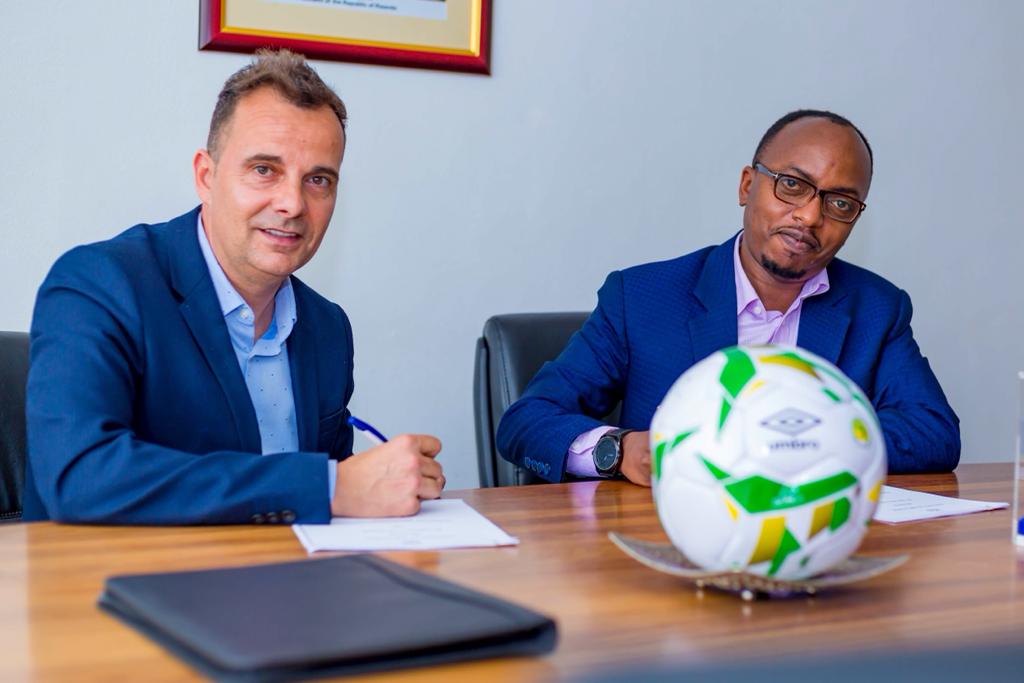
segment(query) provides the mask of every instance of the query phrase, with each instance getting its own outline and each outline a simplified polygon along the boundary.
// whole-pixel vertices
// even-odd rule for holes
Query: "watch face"
[[[612,470],[615,466],[618,455],[618,450],[616,440],[611,438],[602,437],[598,442],[593,452],[593,456],[596,468],[600,472],[606,472]]]

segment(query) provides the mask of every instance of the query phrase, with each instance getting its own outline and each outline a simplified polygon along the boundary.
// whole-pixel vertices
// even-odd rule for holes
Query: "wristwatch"
[[[593,459],[597,472],[604,477],[613,477],[619,474],[623,459],[622,439],[629,433],[636,430],[626,429],[615,429],[606,433],[599,439],[592,452]]]

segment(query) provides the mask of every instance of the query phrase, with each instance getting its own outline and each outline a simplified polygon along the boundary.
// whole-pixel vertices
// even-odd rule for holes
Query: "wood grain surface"
[[[548,657],[492,660],[382,674],[366,680],[518,681],[567,679],[624,666],[674,662],[709,662],[868,650],[939,649],[970,644],[1024,642],[1024,559],[1010,542],[1010,513],[1005,510],[895,526],[873,525],[859,553],[873,555],[911,553],[911,561],[891,573],[859,585],[806,598],[745,603],[731,595],[710,591],[699,593],[680,580],[654,572],[622,554],[605,536],[612,530],[653,540],[664,539],[648,490],[616,481],[446,492],[445,497],[462,498],[522,541],[512,548],[383,553],[388,558],[547,613],[557,620],[561,641]],[[95,604],[107,575],[231,566],[301,559],[307,555],[287,526],[123,528],[35,524],[0,525],[0,680],[174,681],[199,679],[192,670],[139,634],[98,610]],[[1010,501],[1010,465],[964,465],[955,474],[890,477],[891,485],[968,498]]]

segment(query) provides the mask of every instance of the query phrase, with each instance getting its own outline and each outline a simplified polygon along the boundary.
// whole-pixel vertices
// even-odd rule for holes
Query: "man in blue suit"
[[[333,515],[378,516],[414,514],[421,499],[437,498],[445,479],[435,459],[441,444],[431,435],[404,435],[355,456],[347,406],[353,390],[353,334],[345,312],[291,275],[316,253],[333,213],[345,143],[346,106],[297,54],[267,51],[226,81],[214,111],[206,149],[197,151],[192,164],[201,206],[164,224],[136,226],[110,240],[73,249],[57,261],[40,289],[33,318],[27,404],[29,452],[23,519],[118,524],[326,523]]]
[[[959,423],[911,332],[911,301],[906,293],[873,273],[835,258],[864,209],[872,174],[872,153],[866,138],[850,121],[829,111],[801,110],[785,115],[767,130],[739,181],[739,204],[744,207],[742,232],[726,242],[665,262],[643,265],[612,273],[601,288],[597,308],[557,359],[545,365],[502,418],[496,438],[502,456],[550,481],[560,481],[566,473],[578,476],[624,476],[637,484],[650,484],[650,458],[647,429],[659,402],[680,374],[713,352],[737,344],[796,344],[835,363],[868,394],[883,426],[891,472],[949,471],[958,463],[960,448]],[[599,420],[622,401],[619,425],[607,427]]]

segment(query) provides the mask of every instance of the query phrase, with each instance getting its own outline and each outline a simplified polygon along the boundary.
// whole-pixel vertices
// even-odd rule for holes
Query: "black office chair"
[[[26,439],[25,392],[29,361],[29,338],[26,333],[12,332],[0,332],[0,485],[0,522],[20,520],[22,511],[22,494],[24,483],[27,446]]]
[[[501,417],[507,408],[519,398],[528,383],[545,362],[558,356],[574,333],[580,329],[589,315],[585,312],[510,314],[494,316],[485,322],[482,337],[477,341],[474,380],[474,405],[480,487],[490,487],[544,483],[542,478],[505,460],[496,450],[495,433]],[[615,424],[618,408],[605,421]]]

